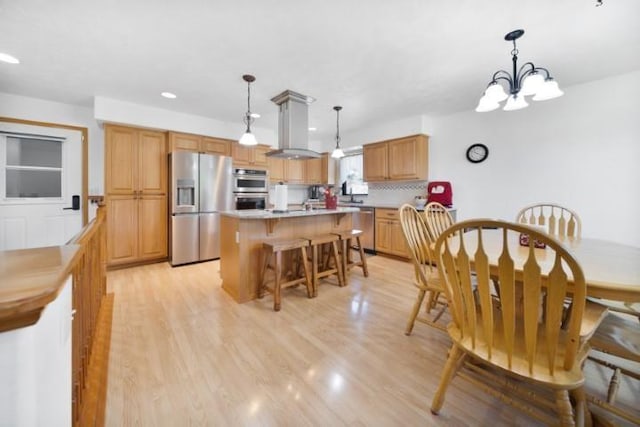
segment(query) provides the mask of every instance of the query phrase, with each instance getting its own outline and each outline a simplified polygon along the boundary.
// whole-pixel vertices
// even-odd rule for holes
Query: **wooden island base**
[[[352,215],[360,209],[354,208],[339,208],[335,210],[322,210],[307,212],[297,212],[286,214],[257,213],[253,214],[236,211],[238,213],[224,213],[221,217],[221,244],[220,271],[223,289],[232,296],[236,302],[242,303],[255,299],[260,281],[262,262],[262,243],[266,241],[287,238],[299,238],[352,229]]]

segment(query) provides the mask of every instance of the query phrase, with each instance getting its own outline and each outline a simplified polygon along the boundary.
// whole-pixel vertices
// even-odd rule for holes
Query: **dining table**
[[[625,244],[601,239],[580,237],[555,236],[581,266],[585,277],[587,296],[629,303],[640,303],[640,247]],[[502,231],[495,229],[483,229],[482,234],[483,246],[487,254],[491,267],[497,267],[500,254],[502,250]],[[520,246],[519,233],[509,232],[508,237],[509,250],[514,262],[517,271],[521,269],[528,256],[529,246]],[[465,249],[472,259],[477,245],[478,231],[469,231],[464,234]],[[552,254],[545,249],[534,249],[538,261],[543,271],[555,260]],[[450,242],[455,247],[457,251],[457,238],[453,238]]]

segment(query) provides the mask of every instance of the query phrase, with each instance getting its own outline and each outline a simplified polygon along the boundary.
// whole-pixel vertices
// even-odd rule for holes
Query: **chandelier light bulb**
[[[478,105],[475,110],[477,112],[487,112],[492,111],[499,108],[499,103],[489,98],[489,97],[486,93],[480,100]]]
[[[522,87],[519,94],[526,96],[531,95],[535,95],[541,88],[545,82],[544,78],[541,73],[533,72],[527,76],[524,80]]]
[[[503,86],[496,82],[492,82],[489,86],[485,91],[485,96],[487,99],[496,103],[506,100],[508,98],[508,94],[504,90]]]
[[[553,99],[561,96],[565,93],[561,90],[560,91],[558,84],[553,78],[550,77],[544,81],[545,82],[541,85],[540,89],[532,99],[535,101],[541,101]]]
[[[503,109],[505,111],[513,111],[525,108],[529,105],[525,100],[524,96],[518,96],[518,94],[514,94],[509,97]]]

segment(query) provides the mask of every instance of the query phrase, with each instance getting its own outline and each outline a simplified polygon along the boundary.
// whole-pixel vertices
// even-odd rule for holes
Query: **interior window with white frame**
[[[3,201],[38,199],[62,199],[64,169],[63,168],[63,146],[64,138],[50,137],[20,134],[0,133],[0,167],[2,168],[0,192]]]
[[[339,166],[340,170],[340,183],[347,181],[354,182],[362,182],[363,178],[363,155],[360,151],[359,153],[349,154],[341,158]]]

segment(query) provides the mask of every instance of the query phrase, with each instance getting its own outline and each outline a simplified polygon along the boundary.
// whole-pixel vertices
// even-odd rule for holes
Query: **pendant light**
[[[338,159],[344,157],[345,155],[343,151],[340,147],[339,124],[339,113],[342,108],[341,106],[334,106],[333,108],[336,112],[336,129],[337,127],[336,136],[336,147],[333,151],[331,157],[334,158]]]
[[[252,75],[242,75],[243,80],[247,82],[248,91],[247,104],[247,111],[244,116],[243,120],[247,127],[245,132],[242,136],[239,141],[240,144],[248,146],[252,146],[257,145],[257,141],[255,137],[251,131],[250,126],[254,120],[254,116],[251,112],[250,103],[250,84],[255,81],[255,77]]]

